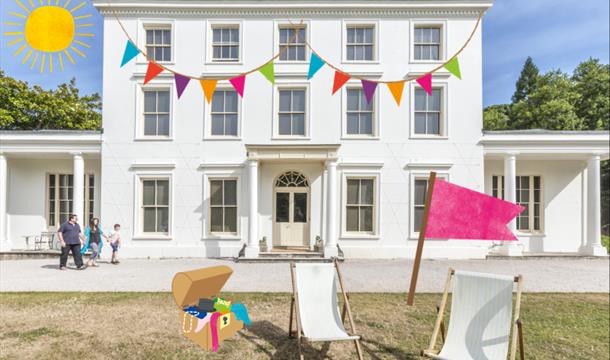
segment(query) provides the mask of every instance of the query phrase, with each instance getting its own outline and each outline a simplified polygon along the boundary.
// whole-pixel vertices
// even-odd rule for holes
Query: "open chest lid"
[[[200,298],[210,298],[219,293],[226,282],[233,272],[231,268],[223,265],[198,269],[190,271],[176,273],[172,282],[172,292],[176,305],[182,308],[188,305],[195,305]]]

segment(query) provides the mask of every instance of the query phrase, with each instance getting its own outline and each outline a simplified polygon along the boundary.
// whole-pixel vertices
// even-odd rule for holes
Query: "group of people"
[[[86,268],[82,257],[90,248],[91,254],[86,266],[98,267],[97,263],[103,244],[102,237],[109,243],[112,249],[112,253],[111,264],[118,264],[118,250],[121,243],[120,228],[120,224],[115,224],[113,232],[105,235],[100,226],[98,218],[92,218],[89,224],[83,232],[78,222],[78,218],[75,214],[71,214],[66,222],[63,223],[58,230],[59,241],[61,248],[60,264],[59,269],[65,271],[69,253],[71,252],[78,270],[82,270]]]

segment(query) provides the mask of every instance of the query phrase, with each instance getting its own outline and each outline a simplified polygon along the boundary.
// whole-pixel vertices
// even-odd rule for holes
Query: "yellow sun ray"
[[[84,1],[82,2],[78,5],[70,10],[70,12],[73,12],[77,10],[86,4],[86,1]]]
[[[36,7],[33,2],[32,0],[28,0],[28,1],[30,5],[33,9]]]
[[[70,46],[70,48],[82,57],[85,58],[86,56],[86,55],[73,46]]]
[[[24,40],[24,38],[22,37],[20,38],[19,38],[8,43],[7,45],[10,46],[20,42]]]
[[[29,14],[30,12],[30,10],[22,4],[19,0],[15,0],[17,4]]]
[[[30,69],[33,69],[35,65],[38,58],[39,54],[40,53],[36,52],[33,59],[31,64]]]
[[[27,16],[19,13],[13,12],[9,12],[9,14],[22,18],[25,18],[23,19],[27,18]]]
[[[65,4],[62,6],[65,8],[69,5],[72,0],[67,0]]]
[[[91,23],[87,23],[85,24],[77,24],[76,27],[90,27],[95,25]]]
[[[74,20],[79,20],[92,17],[92,14],[85,14],[87,15],[83,15],[75,17],[74,16]]]
[[[6,22],[3,24],[10,26],[19,26],[23,25],[22,23],[10,22]]]
[[[46,54],[43,53],[42,55],[40,67],[40,73],[43,73],[45,62]]]
[[[23,35],[23,32],[5,32],[4,35],[9,36]]]
[[[78,40],[74,40],[74,42],[85,47],[90,48],[92,47],[90,45]]]
[[[27,44],[23,44],[14,54],[14,56],[17,56],[18,55],[26,48]]]
[[[60,66],[61,71],[64,71],[63,58],[61,53],[59,52],[58,51],[58,55]]]
[[[33,49],[30,49],[29,51],[22,61],[22,64],[25,64],[26,63],[28,59],[31,55],[33,51]]]
[[[49,72],[52,73],[53,71],[53,60],[52,62],[53,57],[52,54],[49,54]]]
[[[93,37],[94,35],[95,34],[87,33],[77,33],[74,35],[81,37]]]
[[[73,59],[69,53],[65,48],[64,51],[64,52],[68,58],[71,63],[73,64],[75,63]]]

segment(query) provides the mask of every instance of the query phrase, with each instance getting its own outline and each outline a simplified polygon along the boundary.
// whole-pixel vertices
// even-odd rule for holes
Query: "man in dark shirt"
[[[84,269],[81,252],[81,246],[85,239],[81,229],[77,221],[77,216],[72,213],[67,221],[62,224],[58,230],[58,234],[62,250],[60,258],[60,270],[65,270],[69,253],[71,251],[78,270]]]

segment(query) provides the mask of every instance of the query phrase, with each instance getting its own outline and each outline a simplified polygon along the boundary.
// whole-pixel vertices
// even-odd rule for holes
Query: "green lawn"
[[[602,235],[601,242],[603,246],[607,249],[608,253],[610,253],[610,236],[604,235]]]
[[[274,293],[226,293],[224,297],[245,303],[255,324],[222,344],[217,354],[206,352],[182,336],[177,310],[170,293],[0,293],[0,359],[185,359],[296,359],[296,341],[287,337],[289,295]],[[527,294],[523,294],[522,311],[527,359],[609,359],[609,294]],[[368,294],[351,295],[352,309],[359,332],[363,335],[364,356],[369,359],[418,359],[418,353],[429,341],[435,315],[435,306],[441,298],[439,294],[417,294],[414,308],[406,306],[405,294]],[[329,346],[318,344],[306,349],[306,359],[352,359],[355,355],[352,343],[334,343]]]

